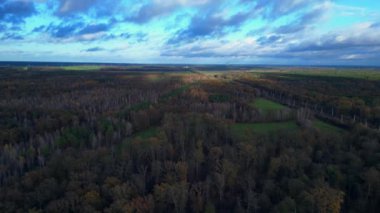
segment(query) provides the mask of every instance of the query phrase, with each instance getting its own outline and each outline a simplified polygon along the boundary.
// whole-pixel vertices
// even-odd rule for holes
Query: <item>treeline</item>
[[[361,123],[372,128],[380,129],[380,98],[378,94],[380,90],[380,82],[375,80],[354,79],[338,77],[307,76],[292,74],[277,74],[261,74],[259,78],[253,78],[248,74],[234,78],[239,82],[245,84],[249,84],[257,88],[262,95],[269,97],[287,105],[297,107],[306,107],[317,112],[325,117],[330,117],[348,123]]]

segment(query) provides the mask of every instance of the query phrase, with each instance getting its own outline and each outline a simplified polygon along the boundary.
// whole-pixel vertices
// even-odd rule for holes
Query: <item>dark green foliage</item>
[[[218,94],[214,94],[209,96],[209,101],[212,102],[218,102],[216,103],[224,102],[228,102],[230,99],[231,98],[227,95]]]
[[[56,141],[57,145],[61,148],[73,147],[78,148],[82,146],[87,146],[89,142],[90,132],[89,130],[83,127],[74,127],[66,129],[65,129],[61,135]],[[107,131],[111,130],[112,131],[112,127],[110,127],[111,129],[107,128],[106,132]]]
[[[130,108],[131,111],[137,111],[147,109],[151,106],[151,103],[149,102],[141,102],[143,103],[139,103],[132,106]]]
[[[181,94],[187,90],[188,88],[189,90],[189,85],[184,85],[184,86],[177,88],[165,94],[161,97],[161,100],[166,100],[170,98],[175,97]]]
[[[0,71],[0,170],[0,212],[307,212],[377,212],[380,207],[380,132],[357,123],[343,123],[346,129],[337,128],[328,116],[323,122],[315,118],[316,112],[307,107],[292,106],[293,99],[287,99],[295,87],[307,92],[302,94],[304,105],[310,105],[315,101],[323,105],[324,97],[318,97],[325,90],[332,94],[336,91],[344,91],[353,79],[343,79],[343,83],[333,82],[327,78],[273,74],[260,74],[268,80],[291,81],[291,86],[268,84],[269,89],[281,90],[276,93],[258,89],[246,84],[224,80],[244,79],[248,73],[226,73],[211,75],[200,73],[175,74],[129,73],[118,69],[113,72],[97,71],[91,66],[91,72],[73,72],[31,71],[27,73]],[[356,100],[360,112],[367,113],[369,123],[375,120],[374,111],[363,111],[365,104],[378,102]],[[353,99],[344,98],[340,100],[339,111],[350,113],[347,103]],[[331,81],[331,87],[311,91],[308,87],[318,85],[317,80],[323,85]],[[352,89],[355,94],[373,94],[368,90],[357,93]],[[287,106],[277,104],[276,99]],[[258,98],[259,94],[269,99]]]

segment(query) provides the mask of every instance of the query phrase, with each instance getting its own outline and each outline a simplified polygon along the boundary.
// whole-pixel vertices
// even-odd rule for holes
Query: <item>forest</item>
[[[124,66],[13,66],[0,66],[0,212],[129,212],[134,213],[157,212],[285,212],[325,213],[378,212],[380,208],[380,70],[367,68],[246,67],[242,66]]]

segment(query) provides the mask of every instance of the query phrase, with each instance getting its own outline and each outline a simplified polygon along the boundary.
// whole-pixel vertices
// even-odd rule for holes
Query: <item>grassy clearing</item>
[[[266,134],[273,133],[279,131],[295,131],[299,129],[299,127],[296,123],[295,121],[288,121],[286,122],[280,122],[258,123],[238,123],[234,124],[231,126],[231,130],[233,134],[240,138],[249,138],[249,136],[251,136],[255,134]]]
[[[122,143],[117,144],[118,149],[117,150],[129,149],[138,148],[144,149],[144,150],[152,146],[152,144],[150,140],[149,139],[160,136],[159,135],[161,130],[159,127],[152,127],[147,129],[136,133],[130,138],[128,138]]]
[[[325,132],[334,133],[343,133],[344,131],[344,130],[340,128],[333,125],[327,123],[317,119],[313,121],[313,126],[321,131]]]
[[[86,71],[95,70],[99,70],[103,67],[102,66],[90,65],[84,65],[82,66],[66,66],[60,67],[64,70],[71,71]]]
[[[380,80],[380,69],[319,69],[287,70],[283,70],[279,69],[279,70],[274,69],[272,70],[268,70],[264,71],[260,70],[254,70],[250,72],[251,76],[255,78],[260,78],[265,77],[266,74],[274,74],[283,75],[282,78],[288,78],[287,74],[303,76],[308,77],[306,76],[317,77],[331,77],[350,78],[354,79],[373,80]]]
[[[133,111],[137,111],[147,109],[152,105],[152,103],[147,101],[146,101],[132,105],[129,109],[129,110]]]
[[[181,94],[190,88],[190,85],[186,84],[188,85],[185,85],[179,88],[173,90],[166,94],[161,97],[162,100],[166,100],[172,97],[173,97],[177,96]]]
[[[220,103],[224,102],[228,102],[230,99],[231,98],[227,95],[219,94],[213,94],[209,96],[209,101],[212,102]]]
[[[267,111],[281,110],[286,108],[286,106],[280,104],[266,99],[260,98],[259,98],[254,101],[254,102],[250,104],[251,106],[256,108],[260,110]]]
[[[161,74],[148,74],[144,76],[144,80],[145,79],[151,82],[155,82],[163,80],[167,77],[165,74],[159,73]]]
[[[139,132],[135,135],[135,138],[144,139],[142,140],[147,139],[154,137],[156,137],[158,135],[159,131],[160,130],[156,127],[151,127],[153,128],[150,128],[146,130]]]

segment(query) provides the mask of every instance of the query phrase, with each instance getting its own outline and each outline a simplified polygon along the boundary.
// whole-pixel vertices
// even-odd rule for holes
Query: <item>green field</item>
[[[220,94],[213,94],[209,96],[209,101],[212,102],[222,103],[223,102],[227,102],[231,99],[230,98],[228,95]]]
[[[146,130],[139,132],[135,135],[135,138],[144,139],[142,140],[147,139],[157,136],[159,132],[159,129],[157,127],[154,127],[150,128]]]
[[[177,96],[181,94],[190,88],[190,85],[186,84],[187,85],[183,85],[183,86],[173,90],[166,94],[164,94],[161,98],[160,96],[161,100],[166,100],[173,97]]]
[[[275,102],[262,98],[256,98],[254,102],[250,104],[252,106],[260,110],[267,111],[281,110],[286,108],[285,106]]]
[[[152,103],[147,101],[146,101],[132,105],[129,109],[129,110],[133,111],[137,111],[147,109],[152,105]]]
[[[344,132],[344,130],[340,128],[333,125],[327,123],[317,119],[313,121],[313,126],[318,129],[324,132],[335,133],[340,133]]]
[[[367,70],[353,70],[341,69],[333,70],[335,69],[324,70],[310,69],[307,69],[303,70],[296,70],[288,71],[284,70],[280,71],[276,71],[260,72],[262,74],[270,73],[287,74],[291,74],[305,76],[311,76],[330,77],[350,78],[355,79],[376,80],[380,80],[380,71],[376,70],[369,69]]]
[[[253,134],[266,134],[273,133],[279,131],[295,131],[299,129],[299,127],[296,123],[295,121],[289,121],[285,122],[280,122],[258,123],[238,123],[234,124],[231,126],[231,130],[233,134],[240,138],[246,138],[252,135]]]
[[[103,66],[89,65],[85,65],[81,66],[66,66],[60,67],[64,70],[71,71],[82,71],[99,70],[104,67]]]

